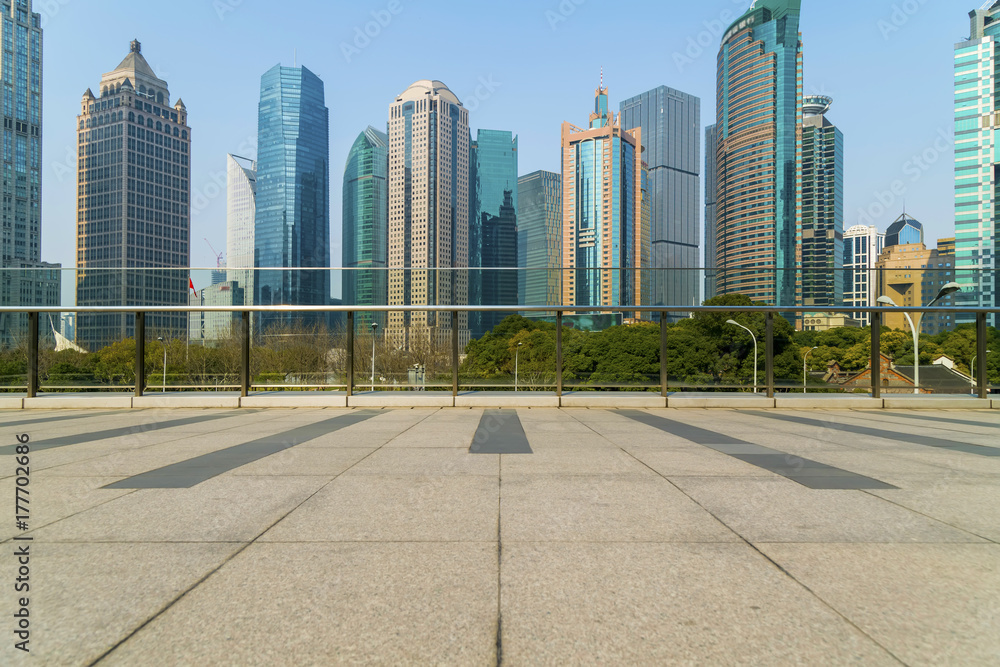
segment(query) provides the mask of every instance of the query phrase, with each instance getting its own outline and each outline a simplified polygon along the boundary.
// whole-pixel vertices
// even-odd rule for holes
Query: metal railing
[[[635,306],[609,307],[549,305],[544,306],[497,306],[481,307],[459,306],[329,306],[177,307],[155,306],[142,308],[128,307],[52,307],[46,308],[0,307],[0,313],[19,313],[28,315],[27,376],[27,397],[34,398],[39,391],[39,319],[41,313],[102,313],[133,314],[135,318],[135,381],[133,388],[135,396],[141,397],[146,390],[145,355],[146,314],[151,313],[239,313],[240,362],[239,385],[241,396],[247,396],[251,390],[251,313],[346,313],[346,393],[351,397],[357,385],[354,374],[355,313],[423,312],[451,314],[450,364],[452,395],[458,395],[460,387],[459,314],[472,312],[513,313],[555,313],[555,390],[558,397],[564,392],[563,319],[564,313],[647,313],[660,319],[660,394],[666,398],[670,390],[667,371],[668,329],[665,325],[669,313],[756,313],[765,315],[764,349],[766,394],[770,399],[776,394],[774,330],[775,316],[788,313],[802,314],[818,312],[815,307],[728,306]],[[947,307],[915,308],[906,307],[906,313],[962,313],[975,317],[977,361],[974,372],[978,397],[987,398],[989,391],[987,372],[987,316],[1000,313],[1000,309],[983,309]],[[880,332],[883,314],[902,312],[901,308],[862,308],[841,307],[825,312],[848,313],[869,313],[872,322],[870,351],[871,395],[878,399],[882,393]]]

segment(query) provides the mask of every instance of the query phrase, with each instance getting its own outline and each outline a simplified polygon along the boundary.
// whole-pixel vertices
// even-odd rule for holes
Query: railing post
[[[976,338],[977,356],[976,368],[978,387],[978,394],[979,398],[984,399],[988,398],[988,393],[989,385],[987,373],[988,352],[987,347],[987,314],[979,311],[976,315],[977,340]]]
[[[563,393],[563,359],[562,336],[562,321],[563,315],[562,311],[556,311],[556,393],[557,397],[561,397]]]
[[[881,362],[880,339],[882,316],[882,312],[871,312],[871,344],[870,373],[872,385],[872,396],[876,399],[881,398]]]
[[[347,316],[346,362],[346,378],[347,382],[346,395],[349,397],[353,396],[354,378],[354,346],[355,324],[355,315],[354,311],[348,311]]]
[[[135,324],[134,328],[135,334],[136,351],[135,364],[135,382],[134,397],[142,397],[145,389],[145,344],[146,340],[145,325],[145,312],[140,311],[135,313]]]
[[[774,312],[768,312],[766,315],[765,340],[765,368],[767,391],[767,398],[774,398],[775,394],[774,359]]]
[[[458,395],[459,385],[459,333],[458,329],[459,323],[459,315],[458,311],[452,311],[452,393],[454,398]]]
[[[39,312],[28,312],[28,333],[27,386],[27,397],[32,398],[36,397],[39,385],[38,378],[38,360],[39,352],[38,347],[39,325]]]
[[[668,393],[667,353],[667,336],[666,319],[667,313],[661,310],[660,317],[660,374],[661,396],[667,397]]]
[[[241,371],[241,397],[247,397],[249,393],[251,384],[250,353],[250,336],[251,324],[249,311],[241,311],[242,321],[241,334],[242,340],[240,361]]]

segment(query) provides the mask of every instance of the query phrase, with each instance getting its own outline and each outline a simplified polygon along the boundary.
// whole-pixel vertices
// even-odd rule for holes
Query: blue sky
[[[701,97],[703,126],[715,122],[715,60],[722,29],[750,5],[746,0],[669,1],[549,0],[462,1],[424,0],[289,0],[279,3],[256,0],[178,0],[169,4],[113,0],[34,0],[44,22],[43,260],[75,265],[75,121],[83,92],[119,63],[136,37],[148,61],[187,105],[193,140],[191,253],[193,267],[215,266],[215,259],[204,238],[221,251],[225,248],[225,156],[229,151],[254,157],[260,75],[278,62],[290,66],[294,58],[324,79],[330,118],[332,264],[340,261],[341,185],[347,150],[368,124],[384,129],[389,103],[415,79],[442,79],[470,108],[471,129],[508,129],[519,135],[519,171],[559,170],[560,123],[586,123],[602,66],[614,109],[623,99],[663,84]],[[952,129],[953,45],[969,35],[968,11],[980,4],[913,0],[847,0],[836,3],[803,0],[804,92],[831,95],[835,101],[828,116],[845,133],[845,228],[860,221],[885,228],[903,209],[926,224],[928,243],[953,234]],[[374,37],[354,42],[366,25]]]

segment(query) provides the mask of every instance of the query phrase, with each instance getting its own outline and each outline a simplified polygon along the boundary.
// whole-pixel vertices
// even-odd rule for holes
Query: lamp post
[[[919,327],[922,321],[922,313],[918,313],[916,325],[908,313],[904,311],[903,313],[910,326],[913,336],[914,358],[914,394],[920,394],[920,384],[919,373],[920,369],[919,352]],[[961,291],[961,287],[956,282],[949,282],[942,287],[935,298],[928,303],[925,307],[930,307],[941,299],[955,292]],[[882,296],[877,299],[877,303],[894,307],[899,307],[889,296]]]
[[[371,326],[373,336],[372,357],[371,384],[371,391],[374,392],[375,372],[375,362],[376,344],[376,340],[378,324],[374,321]]]
[[[735,325],[747,331],[752,337],[754,345],[754,393],[757,393],[758,361],[758,349],[757,340],[752,331],[748,328],[731,319],[727,320],[727,324]]]
[[[165,393],[166,377],[167,353],[167,349],[166,344],[163,337],[159,337],[156,339],[163,344],[163,378],[162,382],[161,393]]]
[[[519,350],[523,343],[519,342],[515,350],[515,392],[519,391],[518,390],[518,368],[519,354]]]
[[[972,394],[975,394],[976,383],[975,382],[975,376],[976,368],[975,364],[979,355],[974,355],[970,367],[972,382]],[[992,352],[990,350],[986,350],[987,355]]]
[[[819,347],[815,346],[808,350],[805,354],[803,360],[803,393],[807,393],[806,383],[807,381],[807,359],[809,355],[813,351]]]

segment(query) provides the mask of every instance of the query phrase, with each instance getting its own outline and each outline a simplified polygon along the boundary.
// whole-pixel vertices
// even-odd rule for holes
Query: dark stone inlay
[[[996,448],[923,435],[913,434],[903,434],[897,432],[851,424],[825,421],[790,415],[774,414],[766,412],[743,411],[747,414],[805,425],[822,427],[840,431],[912,444],[964,452],[981,456],[992,457],[1000,456],[1000,448]]]
[[[292,429],[288,431],[210,453],[144,473],[110,484],[101,488],[114,489],[190,488],[221,474],[306,442],[377,416],[381,412],[373,410],[364,410]]]
[[[470,447],[469,452],[475,454],[532,454],[533,452],[527,440],[521,423],[516,410],[509,409],[505,410],[493,409],[485,410]]]
[[[891,412],[882,412],[879,416],[888,416],[906,419],[911,419],[931,421],[978,427],[993,428],[1000,427],[1000,422],[996,422],[992,423],[941,417],[934,417],[923,415],[908,414]]]
[[[92,418],[96,417],[105,416],[118,413],[110,412],[98,412],[86,414],[52,416],[40,418],[28,419],[10,422],[3,422],[2,427],[10,427],[67,420]]]
[[[811,489],[874,490],[890,490],[898,488],[878,480],[815,461],[806,459],[732,437],[637,410],[618,410],[618,414],[714,450],[784,477]]]

